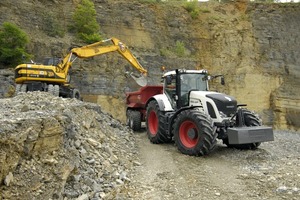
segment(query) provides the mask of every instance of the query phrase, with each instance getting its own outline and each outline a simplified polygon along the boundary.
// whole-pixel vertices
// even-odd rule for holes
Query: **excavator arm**
[[[70,81],[69,70],[71,67],[73,62],[78,58],[88,58],[104,54],[111,52],[117,52],[121,54],[129,63],[141,73],[141,76],[137,76],[132,73],[128,74],[135,80],[138,85],[143,86],[147,85],[147,80],[146,78],[147,72],[138,61],[133,54],[129,51],[128,47],[119,40],[115,38],[111,38],[109,39],[100,41],[93,44],[88,45],[76,48],[72,48],[59,64],[55,65],[46,65],[34,63],[20,64],[15,69],[15,82],[18,86],[16,90],[18,92],[21,87],[23,89],[20,91],[56,91],[53,93],[63,96],[69,97],[78,96],[76,90],[70,86]],[[108,46],[107,42],[112,42]]]
[[[138,84],[143,86],[147,84],[147,82],[145,78],[147,75],[147,70],[143,68],[136,58],[130,51],[126,45],[116,38],[112,38],[104,40],[92,44],[76,48],[71,49],[70,53],[68,54],[58,66],[59,69],[66,72],[67,73],[72,64],[72,63],[75,59],[72,60],[72,55],[74,55],[79,58],[88,58],[104,54],[111,52],[117,52],[123,56],[133,67],[139,71],[142,75],[141,77],[137,77],[132,75],[131,76]],[[104,45],[108,42],[112,42],[112,44],[110,45]]]

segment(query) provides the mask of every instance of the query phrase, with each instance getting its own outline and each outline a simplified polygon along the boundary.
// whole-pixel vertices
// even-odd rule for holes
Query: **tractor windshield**
[[[205,78],[206,74],[196,73],[184,73],[180,75],[181,85],[180,93],[181,99],[181,106],[186,106],[189,104],[189,100],[188,95],[189,97],[189,91],[193,90],[200,91],[207,91],[207,79]]]
[[[181,74],[181,92],[187,92],[191,90],[203,91],[207,91],[207,82],[205,78],[206,74],[196,73],[190,73],[192,74],[187,73],[185,74]]]
[[[165,79],[164,91],[165,93],[169,98],[171,102],[172,107],[175,108],[176,104],[177,98],[175,98],[177,93],[180,97],[181,101],[181,106],[187,106],[188,104],[188,99],[189,93],[191,90],[198,91],[207,91],[208,89],[207,80],[206,76],[208,75],[205,73],[182,73],[178,76],[180,76],[180,84],[180,91],[179,95],[176,91],[177,88],[176,75],[172,74],[166,76]]]

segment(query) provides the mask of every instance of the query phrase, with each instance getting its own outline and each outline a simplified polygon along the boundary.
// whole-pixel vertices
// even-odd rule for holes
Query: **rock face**
[[[160,84],[161,66],[165,66],[169,69],[182,68],[190,69],[201,68],[208,69],[211,74],[224,74],[226,79],[226,85],[222,86],[218,83],[212,83],[211,89],[226,93],[236,97],[239,103],[246,103],[250,109],[255,111],[262,116],[264,124],[271,125],[279,129],[289,129],[300,130],[298,119],[300,114],[299,107],[300,97],[298,93],[300,72],[299,71],[300,61],[299,54],[300,4],[259,4],[241,0],[220,4],[215,2],[199,3],[199,15],[193,19],[181,3],[142,3],[138,1],[106,0],[94,2],[103,37],[105,38],[116,37],[128,45],[144,67],[148,70],[149,84]],[[27,31],[31,38],[30,51],[36,56],[36,61],[50,55],[61,55],[67,48],[76,43],[73,36],[68,33],[63,37],[49,37],[44,26],[45,17],[43,13],[48,13],[49,6],[53,10],[49,15],[63,27],[71,22],[72,11],[79,1],[33,1],[29,0],[12,3],[8,0],[3,0],[0,4],[1,17],[0,22],[13,21]],[[115,104],[110,104],[111,98],[115,98],[114,102],[124,105],[124,91],[137,89],[132,80],[126,79],[123,75],[126,70],[135,71],[118,53],[111,53],[85,60],[77,60],[72,69],[72,84],[79,88],[85,99],[95,102],[104,102],[103,95],[108,96],[106,105],[113,105],[113,108],[102,108],[110,111],[113,116],[123,121],[125,120],[125,109],[114,109]],[[179,51],[183,46],[184,52]],[[22,13],[28,13],[25,17]],[[5,95],[9,96],[5,90]]]
[[[265,85],[273,85],[274,90],[271,90],[270,101],[270,110],[275,111],[270,113],[274,121],[275,127],[283,129],[294,129],[299,130],[300,124],[298,119],[300,115],[300,96],[299,92],[300,82],[300,60],[298,56],[300,52],[300,40],[299,42],[300,37],[299,33],[300,29],[299,25],[300,21],[300,17],[299,13],[300,9],[300,4],[293,4],[282,7],[280,6],[276,6],[269,8],[260,5],[256,6],[252,14],[254,31],[254,35],[256,39],[258,59],[257,57],[257,66],[261,66],[263,74],[267,74],[267,77],[270,77],[272,81]],[[261,85],[265,88],[267,86]]]
[[[15,90],[14,85],[14,74],[13,69],[3,69],[1,70],[0,71],[0,84],[1,82],[0,91],[0,98],[7,97],[11,97],[14,93]]]
[[[0,183],[0,194],[0,199],[64,199],[81,198],[85,197],[98,199],[112,195],[130,180],[130,174],[136,160],[136,150],[134,138],[130,131],[118,121],[102,111],[98,105],[91,103],[86,103],[73,99],[66,99],[55,97],[43,92],[22,93],[12,98],[0,99]]]

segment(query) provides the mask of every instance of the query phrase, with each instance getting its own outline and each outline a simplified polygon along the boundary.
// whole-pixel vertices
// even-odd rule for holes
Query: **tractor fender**
[[[174,109],[172,107],[170,102],[168,98],[165,94],[159,94],[154,96],[153,96],[147,101],[146,106],[147,107],[150,101],[154,100],[158,103],[159,107],[160,110],[163,111],[173,111]]]

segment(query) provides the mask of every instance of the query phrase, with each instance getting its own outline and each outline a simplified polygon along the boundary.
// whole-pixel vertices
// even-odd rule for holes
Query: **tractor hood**
[[[230,116],[235,113],[236,113],[237,107],[237,102],[235,98],[231,96],[225,94],[219,93],[213,93],[211,94],[207,94],[206,97],[212,99],[215,103],[219,111],[223,112],[225,115]]]
[[[237,107],[237,102],[235,98],[231,96],[221,93],[214,92],[208,91],[191,91],[190,94],[190,104],[195,106],[199,105],[203,107],[210,115],[212,118],[216,118],[218,114],[218,113],[222,112],[224,114],[228,117],[230,117],[236,113]]]

